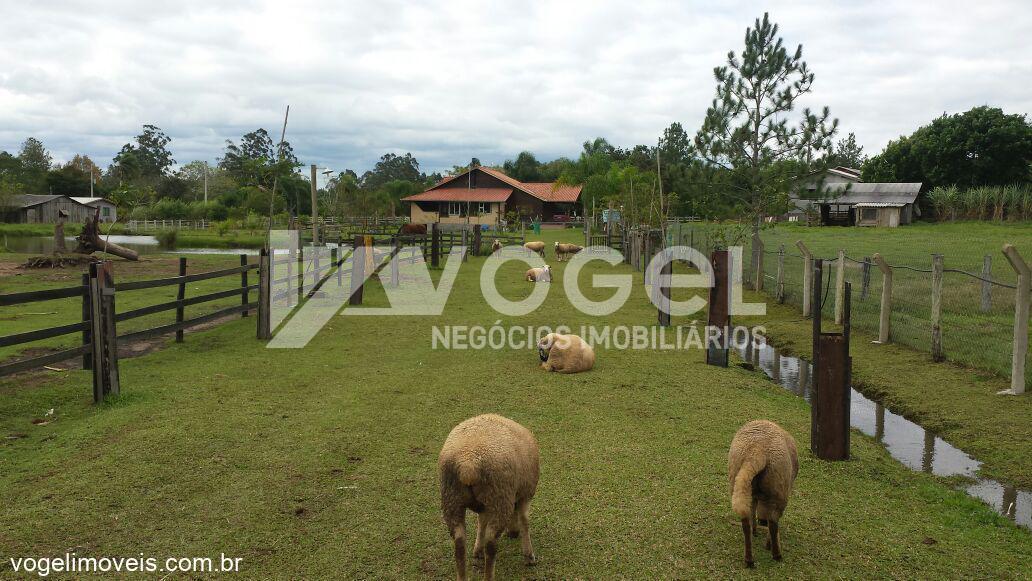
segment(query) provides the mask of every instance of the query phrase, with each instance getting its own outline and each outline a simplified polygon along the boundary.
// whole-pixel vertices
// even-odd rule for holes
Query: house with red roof
[[[448,177],[420,193],[406,197],[401,200],[410,203],[411,223],[495,224],[509,212],[516,212],[526,219],[539,219],[546,222],[551,221],[558,215],[570,216],[580,213],[580,196],[583,185],[561,185],[549,182],[521,182],[496,169],[484,167],[477,167],[463,173]]]

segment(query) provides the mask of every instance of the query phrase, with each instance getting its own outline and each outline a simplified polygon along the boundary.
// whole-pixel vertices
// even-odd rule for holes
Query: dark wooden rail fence
[[[106,395],[119,393],[117,346],[174,332],[178,341],[182,341],[184,330],[236,314],[245,315],[260,304],[249,300],[251,290],[260,290],[260,284],[249,284],[248,272],[259,268],[259,264],[249,263],[245,254],[240,256],[240,266],[188,275],[186,257],[180,259],[179,276],[165,278],[115,283],[113,262],[107,261],[90,264],[90,273],[82,275],[82,284],[72,287],[0,294],[0,307],[79,297],[82,302],[81,321],[0,337],[0,347],[19,345],[75,333],[81,333],[81,346],[1,364],[0,377],[6,376],[81,357],[84,369],[92,369],[94,377],[94,400],[100,402]],[[142,307],[117,313],[116,298],[119,293],[129,292],[177,285],[177,300]],[[175,322],[121,335],[117,334],[117,323],[175,309]],[[232,276],[240,274],[240,286],[186,298],[186,284],[194,282]],[[185,320],[185,307],[240,296],[241,303]]]

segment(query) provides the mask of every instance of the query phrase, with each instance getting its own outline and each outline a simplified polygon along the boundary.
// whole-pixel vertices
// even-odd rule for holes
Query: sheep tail
[[[456,464],[456,468],[459,479],[462,484],[466,486],[472,486],[478,483],[480,479],[480,459],[476,457],[461,458]]]
[[[751,518],[752,506],[752,483],[755,476],[765,468],[766,464],[762,456],[756,455],[750,455],[742,463],[734,480],[732,492],[732,508],[737,515],[742,518]]]

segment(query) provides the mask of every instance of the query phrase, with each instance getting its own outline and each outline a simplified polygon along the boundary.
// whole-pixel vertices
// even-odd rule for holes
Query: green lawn
[[[706,367],[699,351],[599,350],[597,366],[591,373],[566,376],[541,372],[534,350],[431,350],[431,325],[583,325],[653,324],[656,311],[647,301],[638,275],[631,301],[617,313],[599,320],[576,312],[554,282],[543,307],[519,319],[498,316],[480,297],[478,271],[483,259],[473,258],[463,266],[443,317],[339,317],[330,322],[304,350],[266,350],[254,337],[254,319],[232,322],[157,353],[121,362],[123,396],[98,408],[90,405],[88,374],[79,372],[0,381],[0,507],[0,576],[10,575],[8,556],[62,555],[71,548],[81,555],[242,556],[246,578],[450,578],[454,573],[450,540],[440,520],[435,457],[451,426],[470,416],[491,411],[508,416],[534,430],[541,444],[542,475],[530,522],[540,565],[525,570],[515,540],[501,542],[498,578],[730,577],[861,578],[1027,578],[1031,573],[1032,535],[933,477],[904,469],[873,441],[854,432],[851,462],[825,463],[810,456],[807,404],[752,371]],[[755,571],[741,568],[742,541],[730,507],[725,470],[727,447],[737,427],[754,418],[774,419],[797,437],[802,466],[782,527],[785,561],[777,564],[759,549]],[[509,263],[496,278],[507,297],[527,295],[523,264]],[[386,306],[384,292],[373,282],[364,293],[366,306]],[[577,231],[545,231],[539,239],[576,239]],[[583,274],[630,271],[594,263]],[[53,407],[55,420],[43,426],[31,423]],[[587,290],[595,300],[611,296],[612,290]],[[548,254],[558,281],[565,267]]]

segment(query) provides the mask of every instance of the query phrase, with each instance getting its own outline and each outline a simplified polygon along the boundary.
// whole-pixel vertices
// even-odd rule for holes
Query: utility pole
[[[311,202],[312,208],[311,212],[313,236],[313,244],[318,245],[319,237],[318,223],[317,186],[317,168],[316,164],[311,164],[310,170],[311,172]]]
[[[207,161],[205,161],[204,166],[204,203],[207,204],[208,202],[208,174],[209,170]]]

